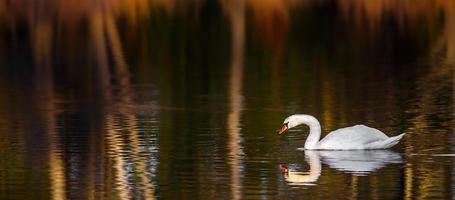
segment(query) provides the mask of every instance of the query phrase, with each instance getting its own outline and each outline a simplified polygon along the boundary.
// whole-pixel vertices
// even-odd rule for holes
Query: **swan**
[[[281,135],[290,129],[298,126],[304,124],[308,125],[310,129],[310,133],[305,142],[304,149],[309,150],[352,150],[375,149],[385,149],[396,145],[405,134],[405,133],[392,137],[389,137],[379,130],[363,125],[357,125],[336,130],[331,132],[324,138],[320,141],[321,131],[321,126],[318,120],[313,116],[305,114],[296,114],[290,116],[285,119],[279,133]]]

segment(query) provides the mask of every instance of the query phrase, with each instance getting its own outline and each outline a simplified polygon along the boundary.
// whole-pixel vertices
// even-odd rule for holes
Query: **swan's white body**
[[[280,134],[291,128],[304,124],[308,125],[310,128],[310,133],[306,140],[304,148],[306,149],[337,150],[350,150],[373,149],[384,149],[389,148],[397,144],[404,135],[404,133],[393,137],[389,137],[380,131],[376,129],[363,125],[357,125],[350,127],[342,128],[329,133],[326,137],[319,141],[321,134],[321,127],[317,119],[312,116],[303,114],[299,114],[287,117],[283,123],[283,127],[280,132]]]

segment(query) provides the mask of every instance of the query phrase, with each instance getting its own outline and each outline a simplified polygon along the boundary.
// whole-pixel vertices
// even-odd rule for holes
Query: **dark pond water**
[[[0,2],[0,199],[323,199],[453,199],[455,195],[455,118],[454,114],[455,22],[455,6],[453,1],[361,1],[298,1],[225,0],[221,1],[113,1],[103,0],[5,1]],[[309,132],[307,127],[302,127],[281,136],[276,133],[285,117],[296,113],[309,113],[320,120],[324,133],[346,126],[363,124],[380,129],[389,135],[408,133],[399,144],[387,151],[300,151]],[[289,174],[281,173],[287,167]]]

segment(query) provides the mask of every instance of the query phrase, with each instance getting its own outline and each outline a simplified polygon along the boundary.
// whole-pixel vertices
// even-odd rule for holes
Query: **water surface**
[[[455,118],[454,114],[455,56],[455,7],[451,1],[425,1],[415,4],[410,1],[350,1],[190,1],[183,3],[176,1],[45,1],[19,1],[0,1],[0,199],[323,199],[453,199],[455,195]],[[346,126],[363,124],[380,129],[389,135],[407,132],[402,142],[388,151],[316,152],[300,151],[308,134],[308,127],[301,127],[279,137],[277,131],[285,117],[295,113],[307,113],[319,118],[324,133]],[[281,173],[285,166],[290,174]]]

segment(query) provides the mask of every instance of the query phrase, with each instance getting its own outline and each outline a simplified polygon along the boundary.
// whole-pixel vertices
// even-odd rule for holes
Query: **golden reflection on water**
[[[241,126],[240,122],[241,118],[242,102],[243,72],[244,53],[245,33],[245,4],[244,0],[228,0],[225,4],[229,5],[228,14],[231,24],[231,60],[229,84],[229,110],[227,122],[229,137],[228,145],[229,153],[229,161],[231,172],[231,198],[236,200],[241,199],[241,178],[240,173],[242,153],[241,146]]]
[[[132,48],[147,46],[140,55],[146,57],[155,46],[129,32],[139,32],[144,21],[151,20],[150,14],[157,8],[165,8],[168,15],[179,15],[179,10],[189,10],[193,5],[197,10],[204,5],[204,1],[178,4],[173,0],[147,1],[143,0],[121,1],[66,1],[57,1],[59,6],[53,6],[49,3],[26,1],[0,1],[0,23],[7,28],[0,30],[0,57],[10,50],[3,44],[11,37],[17,48],[19,35],[17,27],[25,24],[30,30],[29,37],[36,70],[35,94],[39,100],[33,101],[38,117],[45,125],[46,135],[43,139],[48,143],[47,158],[49,187],[53,199],[66,199],[69,188],[67,175],[71,164],[66,163],[62,139],[57,130],[57,117],[64,108],[59,108],[60,97],[53,84],[52,71],[57,68],[53,51],[61,52],[63,58],[73,61],[79,59],[73,55],[81,44],[89,46],[86,55],[96,62],[87,66],[95,69],[98,82],[87,84],[88,90],[99,87],[102,91],[103,101],[109,108],[97,108],[103,113],[100,117],[102,140],[93,135],[100,130],[91,130],[90,135],[89,162],[87,184],[88,189],[87,198],[96,200],[95,192],[109,193],[105,198],[133,199],[134,190],[141,190],[141,198],[154,200],[155,194],[147,158],[142,157],[140,148],[143,144],[137,131],[138,117],[130,111],[128,106],[136,104],[134,100],[135,93],[130,79],[138,73],[133,71],[135,66],[130,66],[125,54],[128,42],[139,40]],[[449,146],[434,150],[427,144],[415,144],[414,142],[428,140],[426,133],[432,133],[427,114],[434,112],[451,112],[438,109],[436,96],[447,91],[443,87],[452,86],[452,101],[455,94],[453,87],[455,83],[454,69],[455,53],[455,1],[395,1],[391,0],[377,1],[357,1],[336,1],[345,18],[357,27],[362,34],[364,29],[372,32],[379,31],[383,13],[388,12],[394,15],[402,28],[408,25],[417,26],[421,17],[429,24],[434,24],[439,13],[444,16],[443,34],[438,35],[429,53],[437,55],[444,50],[441,63],[434,64],[417,83],[416,104],[406,111],[415,114],[411,120],[411,125],[405,130],[408,134],[403,142],[406,159],[404,170],[404,199],[429,198],[434,190],[450,192],[440,184],[446,177],[439,174],[450,174],[453,170],[445,168],[433,169],[431,165],[409,155],[417,152],[432,151],[450,152]],[[273,96],[280,96],[272,100],[285,104],[281,98],[286,91],[279,91],[286,76],[281,67],[286,50],[287,33],[293,24],[292,14],[294,9],[311,4],[311,1],[292,1],[224,0],[220,5],[229,19],[231,53],[229,69],[228,92],[229,100],[227,121],[229,166],[230,170],[230,190],[232,199],[242,199],[242,187],[243,153],[241,123],[243,105],[242,100],[245,95],[244,88],[249,82],[244,83],[244,58],[246,42],[247,28],[256,29],[251,33],[271,54]],[[322,121],[327,131],[339,126],[335,122],[347,123],[350,113],[363,114],[356,111],[350,111],[345,101],[337,96],[336,91],[344,87],[325,72],[321,72],[322,88]],[[15,100],[5,95],[1,95],[0,99],[2,119],[0,123],[15,124],[20,109],[5,110]],[[358,176],[350,175],[351,199],[358,199],[360,183]],[[32,127],[18,123],[17,134],[22,145],[28,136],[26,130]],[[437,134],[445,139],[440,141],[454,141],[452,133],[448,130]],[[396,97],[390,97],[388,110],[398,109]],[[246,18],[246,10],[251,10],[253,17],[253,24],[248,24]],[[392,85],[386,84],[391,96],[400,96]],[[87,37],[80,36],[80,29],[88,28]],[[100,151],[100,157],[107,155],[106,160],[97,158],[93,152]],[[132,184],[128,177],[137,176],[138,182]],[[95,184],[96,176],[102,177],[101,184]],[[5,83],[1,87],[5,94],[9,85]],[[378,180],[374,179],[373,188],[378,189]],[[126,167],[130,162],[134,165],[132,171]],[[373,109],[365,108],[374,116]],[[100,169],[95,169],[94,164],[101,165]],[[323,63],[320,68],[327,68],[327,64]],[[147,58],[143,66],[149,66]],[[119,81],[118,85],[113,84],[112,80]],[[110,193],[109,187],[113,187],[114,193]],[[2,145],[9,145],[2,141]],[[127,22],[123,24],[124,17]]]
[[[127,118],[127,127],[132,127],[129,136],[128,141],[130,141],[131,148],[132,160],[135,165],[135,169],[134,169],[138,176],[139,180],[139,185],[140,185],[139,189],[142,190],[143,198],[148,200],[155,199],[153,191],[152,182],[150,173],[148,173],[147,162],[148,157],[144,158],[140,153],[140,148],[144,146],[140,144],[139,133],[135,127],[137,126],[137,120],[134,115],[130,114]]]
[[[41,68],[36,80],[36,86],[40,86],[35,89],[40,91],[37,100],[37,105],[42,105],[46,109],[39,114],[47,133],[47,139],[49,142],[48,158],[49,158],[48,164],[49,164],[48,176],[50,183],[50,188],[52,199],[66,199],[66,176],[65,178],[66,171],[63,158],[61,145],[59,142],[59,138],[57,130],[57,123],[56,119],[59,109],[55,105],[56,98],[54,93],[54,89],[52,73],[48,65],[40,65]]]
[[[48,121],[50,120],[48,124],[51,126],[48,130],[49,136],[49,179],[51,183],[50,189],[52,193],[52,199],[58,200],[62,199],[66,199],[66,183],[64,161],[62,156],[61,149],[60,145],[58,141],[58,136],[56,135],[55,120],[53,120],[55,116],[49,115]]]
[[[65,173],[64,164],[60,153],[52,152],[51,152],[49,156],[49,179],[51,183],[52,199],[66,199]]]
[[[143,157],[141,153],[144,146],[139,138],[139,133],[137,130],[137,118],[132,114],[125,113],[119,115],[113,114],[108,114],[106,117],[106,137],[105,139],[107,143],[108,166],[106,167],[112,166],[113,170],[108,170],[115,177],[115,181],[112,183],[115,187],[116,193],[111,194],[119,197],[121,199],[128,199],[132,198],[135,191],[140,191],[140,197],[144,199],[155,199],[148,162],[149,157]],[[133,176],[137,176],[137,182],[131,182],[128,177],[132,177]]]
[[[127,176],[126,165],[125,159],[128,159],[127,154],[124,154],[125,150],[124,148],[126,144],[122,141],[122,135],[123,131],[121,130],[121,126],[115,123],[115,119],[113,115],[108,115],[106,119],[107,130],[106,131],[106,139],[108,152],[107,152],[109,160],[108,162],[110,167],[112,163],[115,180],[114,184],[116,192],[117,192],[120,199],[131,199],[131,187],[130,189],[127,179],[126,181]]]
[[[154,193],[152,185],[151,175],[149,172],[147,161],[148,157],[142,158],[140,149],[144,146],[139,138],[139,131],[137,130],[138,122],[137,115],[130,111],[132,105],[134,105],[133,99],[134,93],[131,87],[128,70],[126,64],[121,62],[116,64],[117,73],[115,75],[120,81],[120,87],[117,88],[118,96],[118,100],[112,103],[117,107],[114,111],[106,115],[106,139],[109,162],[115,163],[113,171],[115,179],[114,184],[120,199],[131,199],[135,190],[141,191],[141,198],[146,199],[155,199]],[[132,185],[127,178],[132,176],[136,176],[139,178],[137,185]],[[128,170],[127,164],[131,163],[133,166],[132,171]],[[123,139],[126,135],[127,139]]]

